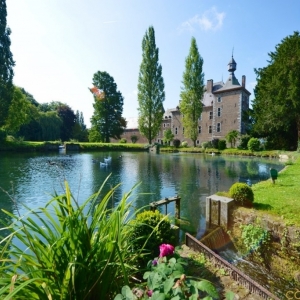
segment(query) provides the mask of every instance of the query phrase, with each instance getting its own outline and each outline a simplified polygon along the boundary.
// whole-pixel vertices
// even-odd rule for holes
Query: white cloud
[[[198,26],[199,26],[201,30],[208,31],[210,30],[213,31],[220,29],[222,27],[224,18],[225,18],[225,13],[223,12],[218,12],[216,8],[217,7],[212,7],[212,8],[204,12],[201,16],[197,15],[184,22],[180,25],[179,30],[181,32],[185,31],[194,32]]]

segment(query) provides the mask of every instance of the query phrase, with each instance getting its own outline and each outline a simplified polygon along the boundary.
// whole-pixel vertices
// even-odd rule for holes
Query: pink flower
[[[163,244],[159,246],[160,250],[160,254],[159,257],[162,257],[174,254],[174,247],[172,245],[168,244]]]
[[[153,291],[152,290],[148,290],[147,293],[148,296],[151,297],[153,293]]]

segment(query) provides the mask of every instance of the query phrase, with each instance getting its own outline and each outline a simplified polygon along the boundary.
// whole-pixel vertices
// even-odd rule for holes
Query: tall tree
[[[183,86],[181,89],[180,97],[181,99],[180,106],[180,110],[183,116],[182,120],[184,129],[184,136],[191,139],[194,143],[194,147],[196,146],[196,142],[198,135],[198,120],[201,115],[202,111],[202,99],[204,92],[204,73],[202,72],[203,66],[203,60],[199,53],[195,38],[193,36],[191,43],[189,54],[185,61],[185,71],[183,74],[183,78],[182,82]]]
[[[74,128],[73,126],[72,138],[77,140],[81,142],[87,142],[88,140],[88,132],[85,124],[84,121],[83,113],[77,110],[76,113],[76,118]]]
[[[61,137],[62,141],[68,141],[71,137],[72,139],[72,134],[73,128],[75,124],[76,118],[76,116],[74,112],[68,105],[64,104],[63,105],[59,105],[57,108],[57,113],[59,117],[60,117],[62,121],[61,132]]]
[[[7,27],[7,23],[6,18],[7,17],[6,2],[5,0],[0,0],[0,127],[4,124],[9,112],[9,108],[13,98],[13,86],[12,82],[14,73],[13,72],[13,66],[16,64],[13,60],[13,56],[10,50],[11,43],[10,38],[11,30]]]
[[[300,37],[299,32],[294,32],[294,34],[286,37],[275,47],[275,51],[268,54],[270,58],[268,66],[263,68],[255,69],[257,80],[257,84],[254,91],[255,97],[253,101],[253,106],[252,115],[254,123],[252,129],[254,134],[260,137],[266,137],[272,144],[272,139],[280,134],[282,137],[291,138],[287,133],[297,130],[299,136],[295,135],[290,141],[286,140],[283,144],[289,143],[289,147],[296,148],[297,144],[297,140],[300,140]]]
[[[101,138],[101,141],[109,143],[111,138],[119,139],[124,130],[126,126],[126,122],[122,116],[123,110],[123,97],[121,93],[117,89],[117,85],[115,82],[113,77],[106,72],[99,71],[93,75],[93,85],[97,88],[102,91],[103,95],[101,99],[95,96],[94,97],[94,113],[91,119],[92,128],[92,132],[99,132],[98,138]]]
[[[150,144],[157,135],[160,129],[162,119],[164,112],[163,101],[165,100],[164,83],[162,75],[162,68],[159,62],[159,52],[155,42],[155,33],[153,27],[150,27],[146,32],[142,42],[142,61],[140,67],[138,82],[138,101],[139,105],[138,110],[139,115],[138,118],[138,124],[140,132],[147,138]]]

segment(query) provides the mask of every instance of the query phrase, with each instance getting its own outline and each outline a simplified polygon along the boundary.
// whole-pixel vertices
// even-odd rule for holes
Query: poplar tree
[[[164,112],[163,101],[165,100],[164,83],[162,75],[162,67],[159,63],[159,50],[156,46],[155,39],[155,32],[153,26],[149,27],[144,36],[142,42],[142,61],[140,67],[138,82],[138,101],[139,105],[138,110],[138,126],[141,133],[147,138],[149,143],[151,144],[153,139],[156,137],[160,129],[161,124]]]
[[[13,69],[14,63],[12,54],[10,48],[11,43],[10,38],[11,30],[7,27],[7,23],[6,18],[7,17],[6,2],[5,0],[0,0],[0,127],[5,124],[5,120],[7,119],[10,105],[12,101],[13,97],[13,86],[12,82],[14,73],[13,74]]]
[[[193,37],[191,41],[190,51],[185,61],[185,70],[183,74],[183,79],[182,81],[183,87],[181,87],[180,100],[180,110],[182,114],[182,119],[184,130],[184,136],[191,139],[194,143],[194,147],[196,146],[196,142],[198,135],[198,120],[201,115],[202,111],[202,100],[204,92],[204,73],[202,72],[203,64],[203,60],[199,53],[195,38]]]
[[[115,82],[113,77],[106,72],[101,72],[99,71],[93,75],[93,85],[97,88],[103,92],[104,97],[100,99],[94,96],[94,113],[91,119],[92,128],[93,136],[98,136],[101,140],[103,142],[109,143],[111,137],[116,139],[120,139],[120,137],[126,127],[126,120],[122,117],[123,109],[123,97],[120,91],[117,90],[117,85]],[[94,134],[98,132],[100,134]]]

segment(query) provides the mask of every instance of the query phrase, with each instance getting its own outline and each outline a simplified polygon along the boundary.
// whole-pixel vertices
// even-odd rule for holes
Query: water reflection
[[[227,191],[234,182],[245,182],[250,185],[259,181],[269,178],[269,168],[282,169],[283,165],[276,160],[270,159],[215,156],[200,154],[161,154],[157,155],[144,152],[79,153],[69,154],[61,152],[41,155],[33,154],[2,154],[0,160],[0,187],[9,193],[7,194],[0,190],[0,207],[14,213],[16,209],[8,194],[14,199],[21,214],[25,213],[22,203],[32,208],[44,206],[54,193],[63,193],[64,187],[63,181],[67,180],[76,199],[81,203],[98,190],[107,176],[111,174],[103,193],[105,193],[112,187],[122,183],[114,195],[112,206],[119,201],[123,194],[129,191],[135,184],[140,183],[133,192],[136,207],[140,208],[160,199],[177,195],[182,198],[181,205],[181,216],[191,222],[191,233],[196,233],[199,238],[205,229],[205,201],[206,197],[218,191]],[[112,156],[112,162],[105,167],[100,167],[100,163],[106,156]],[[168,208],[168,212],[174,214],[174,202]]]

